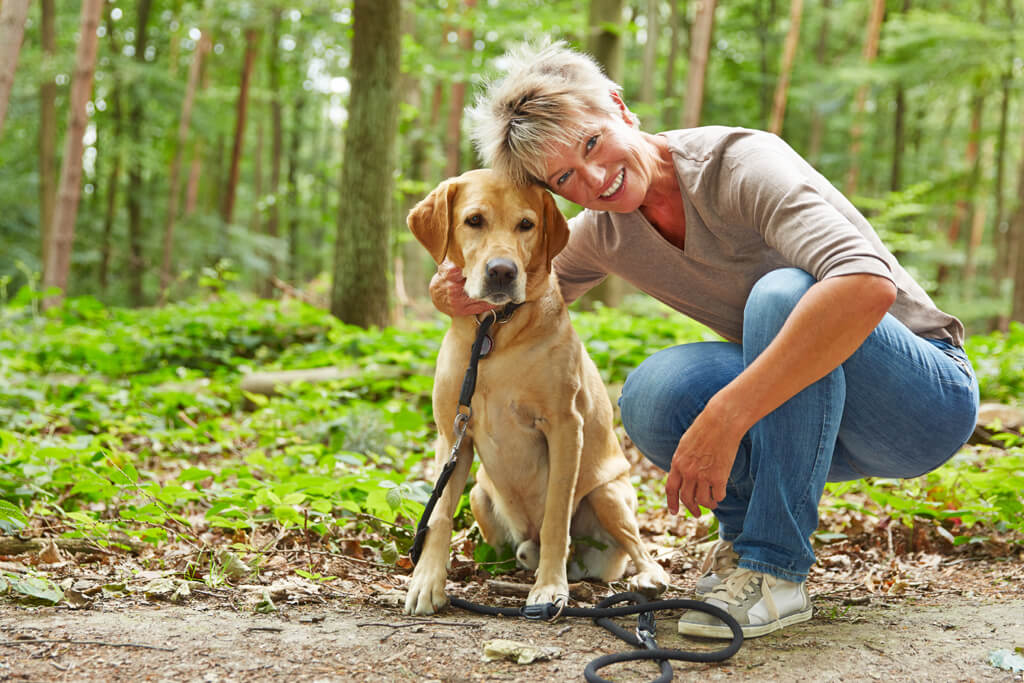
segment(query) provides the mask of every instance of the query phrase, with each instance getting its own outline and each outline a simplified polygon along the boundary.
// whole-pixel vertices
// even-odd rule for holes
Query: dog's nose
[[[494,286],[499,287],[503,287],[512,283],[515,279],[518,273],[518,269],[515,263],[508,259],[502,258],[496,258],[488,261],[486,271],[488,282]]]

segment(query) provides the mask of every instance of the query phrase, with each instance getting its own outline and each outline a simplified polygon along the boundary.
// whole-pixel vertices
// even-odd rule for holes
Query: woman
[[[775,135],[750,130],[712,126],[651,135],[642,131],[621,98],[619,89],[590,58],[558,44],[520,48],[506,56],[504,77],[488,87],[471,113],[473,137],[486,163],[519,183],[538,183],[587,209],[571,221],[571,240],[554,263],[566,300],[571,302],[612,272],[720,334],[727,341],[686,344],[656,352],[627,377],[620,400],[624,429],[644,455],[668,473],[666,487],[668,510],[709,508],[718,518],[720,539],[707,558],[696,593],[734,615],[751,638],[812,618],[805,581],[814,556],[810,540],[825,482],[872,476],[914,478],[941,465],[958,450],[975,426],[978,385],[963,349],[964,329],[959,320],[939,310],[881,242],[868,221],[830,183]],[[488,305],[466,299],[458,269],[445,265],[431,284],[435,304],[446,313],[464,315],[486,310]],[[732,637],[728,629],[701,613],[685,612],[678,631],[692,636]]]

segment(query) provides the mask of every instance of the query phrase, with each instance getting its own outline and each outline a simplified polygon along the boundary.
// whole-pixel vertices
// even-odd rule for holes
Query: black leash
[[[611,683],[597,674],[598,670],[612,664],[629,661],[652,660],[658,662],[662,675],[652,683],[662,683],[673,680],[673,671],[669,661],[714,662],[727,660],[738,651],[743,641],[742,629],[734,618],[722,609],[704,602],[682,599],[650,601],[640,593],[624,592],[607,597],[594,608],[567,607],[564,602],[529,605],[519,608],[501,608],[479,604],[453,597],[449,602],[456,607],[481,614],[523,617],[530,620],[554,621],[562,616],[592,618],[594,622],[639,650],[604,655],[591,661],[584,670],[584,678],[591,683]],[[429,519],[455,468],[458,454],[472,413],[470,403],[475,390],[479,360],[488,354],[494,342],[488,333],[494,322],[506,322],[519,305],[510,303],[499,313],[491,310],[481,321],[478,317],[478,330],[472,346],[469,364],[465,373],[453,429],[455,438],[449,459],[441,471],[419,522],[409,554],[413,565],[418,564],[429,527]],[[731,629],[733,637],[729,645],[721,649],[706,652],[659,648],[655,639],[655,610],[688,609],[704,612],[718,618]],[[630,633],[612,621],[611,617],[639,614],[635,634]],[[611,607],[626,600],[635,603],[630,606]]]
[[[631,661],[654,660],[659,664],[661,675],[651,683],[664,683],[672,680],[674,673],[669,661],[708,662],[724,661],[734,655],[743,644],[743,632],[737,621],[725,611],[708,603],[686,599],[677,599],[650,601],[643,595],[635,592],[622,592],[605,598],[594,608],[575,608],[553,603],[525,606],[521,608],[502,608],[483,605],[452,597],[449,601],[453,606],[480,614],[508,616],[521,616],[531,620],[552,621],[562,616],[592,618],[594,622],[638,649],[632,651],[608,654],[594,659],[585,667],[584,676],[589,683],[611,683],[597,674],[598,670],[613,664]],[[655,611],[669,609],[689,609],[707,613],[723,621],[732,630],[733,638],[727,646],[718,650],[700,651],[660,648],[655,639]],[[611,617],[631,615],[639,614],[635,633],[631,633],[612,621]],[[631,606],[611,607],[615,604],[627,601],[634,602]]]

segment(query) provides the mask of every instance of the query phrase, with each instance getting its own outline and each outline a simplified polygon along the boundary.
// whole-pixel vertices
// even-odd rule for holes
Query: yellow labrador
[[[568,579],[595,578],[610,581],[620,578],[630,557],[638,570],[629,587],[656,596],[668,586],[669,576],[644,549],[635,516],[637,497],[629,479],[629,465],[613,432],[613,410],[599,374],[573,328],[550,262],[568,241],[568,227],[552,196],[540,187],[515,188],[488,170],[476,170],[444,182],[409,213],[408,227],[439,264],[447,257],[464,271],[466,295],[502,306],[510,302],[522,304],[505,323],[492,325],[493,349],[481,360],[468,430],[459,450],[455,470],[431,517],[420,560],[414,570],[407,593],[406,613],[421,615],[434,613],[447,604],[445,589],[453,515],[468,476],[474,449],[482,461],[470,497],[472,512],[487,543],[499,548],[511,543],[520,565],[537,573],[526,604],[540,604],[568,597]],[[454,436],[445,428],[453,424],[477,323],[473,316],[454,318],[438,355],[433,396],[434,417],[441,429],[435,454],[440,467],[450,458]],[[571,552],[570,538],[579,540]]]

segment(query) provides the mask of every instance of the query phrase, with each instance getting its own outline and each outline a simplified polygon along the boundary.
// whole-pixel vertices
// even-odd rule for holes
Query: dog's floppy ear
[[[569,231],[566,219],[559,209],[553,196],[550,192],[544,190],[544,229],[547,258],[547,269],[550,273],[553,258],[566,246],[569,238]]]
[[[416,238],[428,251],[437,264],[442,263],[447,254],[451,239],[451,212],[454,207],[454,200],[457,192],[458,184],[453,178],[443,182],[413,208],[407,216],[407,225]]]

